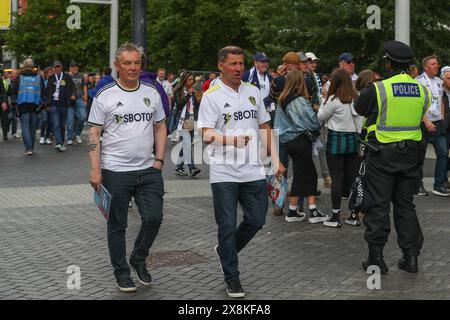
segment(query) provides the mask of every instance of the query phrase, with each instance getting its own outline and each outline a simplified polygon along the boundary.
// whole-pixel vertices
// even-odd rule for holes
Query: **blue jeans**
[[[85,120],[86,120],[86,109],[83,103],[83,98],[77,98],[76,103],[74,107],[68,107],[67,112],[67,133],[68,139],[72,140],[77,135],[81,135]],[[75,115],[77,119],[76,126],[74,129],[74,121]]]
[[[439,189],[447,179],[447,166],[448,152],[447,141],[446,136],[441,134],[436,134],[430,141],[433,145],[435,150],[436,156],[435,173],[434,171],[435,176],[435,180],[434,187]]]
[[[50,127],[51,122],[50,120],[51,114],[45,107],[40,113],[40,125],[41,137],[48,138],[50,138],[49,137],[51,130],[51,125]]]
[[[35,112],[29,112],[25,113],[22,113],[20,117],[20,121],[22,130],[22,135],[23,141],[25,148],[26,151],[35,149],[34,148],[34,146],[37,126],[38,118],[38,114]]]
[[[266,179],[241,183],[231,182],[215,183],[211,184],[213,196],[214,208],[216,222],[218,226],[218,238],[219,246],[218,250],[224,274],[225,281],[239,278],[238,261],[238,254],[249,242],[263,226],[265,223],[268,204],[268,200],[266,190],[267,184]],[[237,220],[237,206],[239,202],[244,213],[243,220],[236,230]]]
[[[51,115],[54,135],[56,140],[56,144],[59,145],[58,144],[62,145],[64,144],[65,136],[65,125],[67,113],[67,107],[63,106],[57,106],[52,104],[51,109]]]
[[[131,254],[137,264],[144,264],[150,248],[156,238],[162,221],[163,213],[163,200],[164,188],[161,170],[152,167],[147,169],[127,172],[115,172],[107,170],[102,170],[103,185],[109,191],[112,196],[112,202],[110,208],[109,219],[107,223],[107,234],[110,257],[116,279],[130,277],[130,270],[126,258],[126,245],[125,234],[127,226],[128,210],[128,206],[132,196],[134,197],[141,219],[141,227],[134,244],[134,248]]]
[[[10,107],[8,117],[8,131],[11,124],[11,134],[13,135],[17,133],[17,118],[16,111],[15,107]]]
[[[430,133],[424,129],[422,124],[422,133],[423,137],[421,143],[421,160],[422,164],[425,157],[427,144],[429,143],[433,144],[436,156],[435,168],[434,175],[435,179],[434,184],[434,188],[441,188],[443,184],[447,179],[447,170],[448,152],[447,137],[443,131],[443,127],[442,121],[433,122],[436,126],[436,133]],[[423,166],[420,166],[420,182],[423,178]]]

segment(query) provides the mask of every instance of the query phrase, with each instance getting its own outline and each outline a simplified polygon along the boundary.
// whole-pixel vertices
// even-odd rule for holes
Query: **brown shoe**
[[[283,208],[274,208],[273,211],[273,215],[276,216],[281,216],[283,213]]]
[[[330,176],[326,176],[328,177],[324,178],[323,183],[324,188],[331,188],[332,181]]]

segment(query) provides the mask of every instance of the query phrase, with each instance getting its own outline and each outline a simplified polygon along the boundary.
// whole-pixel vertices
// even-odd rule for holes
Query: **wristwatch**
[[[156,158],[155,161],[162,162],[160,163],[164,164],[164,160],[159,158]]]

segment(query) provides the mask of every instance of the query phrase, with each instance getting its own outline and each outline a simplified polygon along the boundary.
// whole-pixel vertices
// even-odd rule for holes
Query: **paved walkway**
[[[22,141],[0,142],[0,280],[0,299],[181,299],[191,300],[226,299],[222,275],[213,248],[217,240],[207,168],[202,166],[203,172],[195,179],[174,177],[172,164],[167,164],[164,171],[165,189],[164,220],[158,237],[147,263],[155,281],[151,288],[138,287],[136,294],[120,294],[115,287],[107,249],[105,221],[93,203],[92,191],[88,183],[88,157],[84,145],[69,146],[67,152],[58,153],[50,146],[37,146],[36,155],[24,156]],[[368,290],[367,284],[368,275],[361,270],[360,261],[366,254],[366,245],[363,239],[363,227],[357,228],[344,225],[340,230],[306,223],[286,223],[282,217],[276,217],[268,213],[266,225],[240,255],[241,280],[247,293],[246,300],[264,299],[282,300],[317,299],[450,299],[450,224],[449,199],[434,196],[415,198],[425,238],[424,248],[420,258],[420,272],[415,275],[399,271],[396,264],[400,254],[393,229],[385,251],[385,258],[390,270],[388,275],[381,277],[381,290]],[[77,265],[81,271],[81,289],[67,289],[67,267]],[[137,209],[129,213],[127,240],[129,250],[140,225]],[[318,206],[324,210],[330,210],[329,190],[321,188],[325,193],[318,199]],[[427,160],[426,175],[432,173],[432,160]],[[426,178],[426,184],[429,190],[433,179]]]

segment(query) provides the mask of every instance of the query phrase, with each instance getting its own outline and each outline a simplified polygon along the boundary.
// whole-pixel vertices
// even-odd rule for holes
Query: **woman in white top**
[[[327,161],[332,180],[331,192],[332,204],[332,218],[328,221],[324,221],[324,225],[332,227],[340,227],[340,209],[342,196],[349,196],[343,192],[349,190],[357,174],[359,162],[359,134],[361,131],[362,118],[354,110],[353,103],[357,96],[357,94],[347,73],[342,70],[336,70],[332,75],[330,88],[328,97],[325,102],[320,108],[318,112],[318,117],[321,122],[324,122],[328,129],[327,152]],[[356,213],[352,212],[350,218],[346,220],[347,224],[358,226],[360,224]]]

